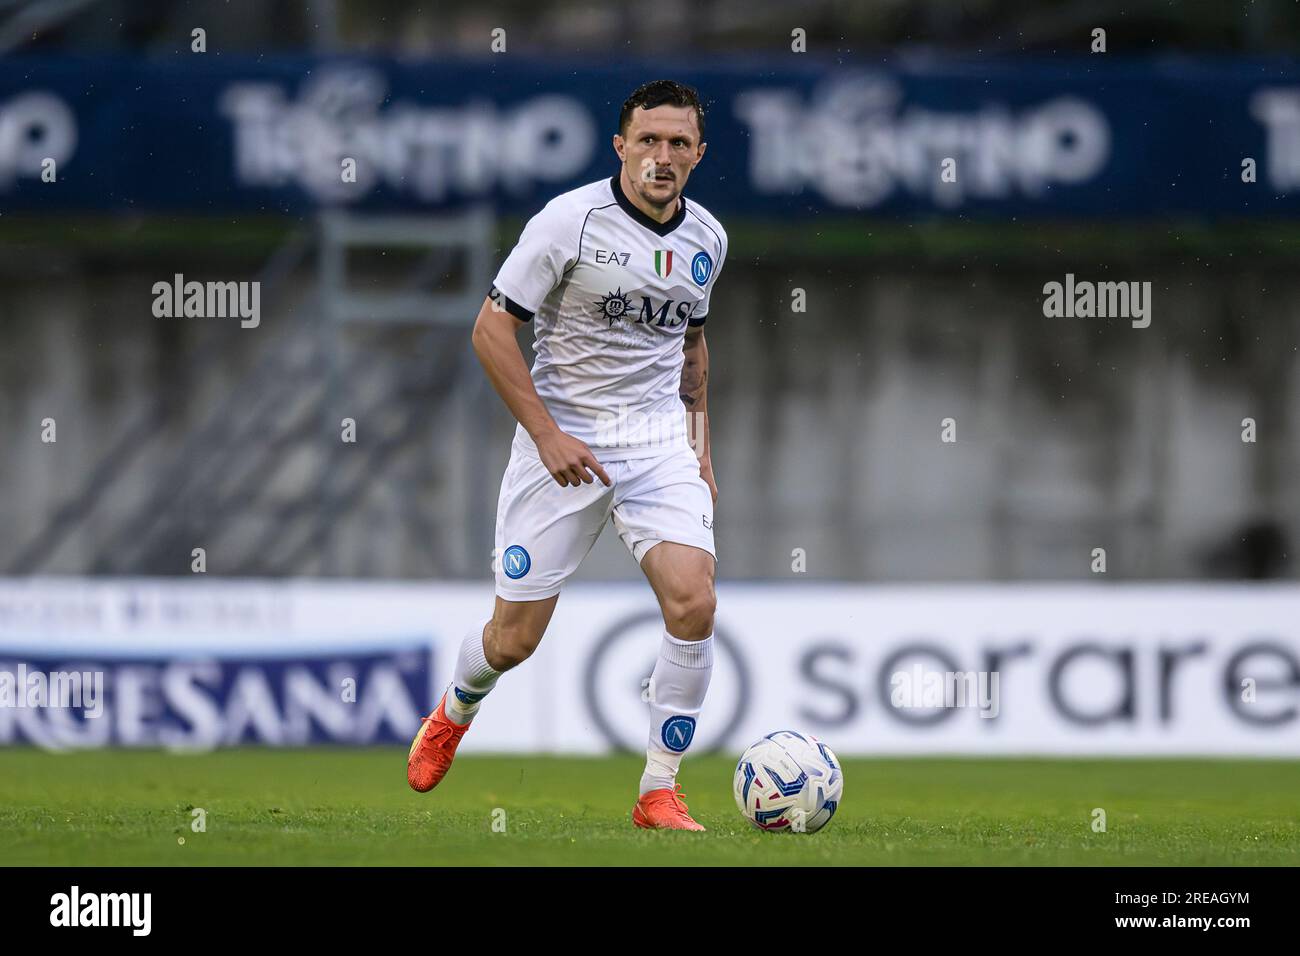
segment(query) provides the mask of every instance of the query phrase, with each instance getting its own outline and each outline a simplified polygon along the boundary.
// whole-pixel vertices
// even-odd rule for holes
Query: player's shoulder
[[[614,204],[615,200],[610,190],[608,179],[602,179],[576,188],[560,194],[551,199],[533,218],[535,222],[557,229],[571,228],[579,230],[592,210]]]
[[[702,205],[694,200],[686,199],[686,206],[687,218],[693,220],[708,233],[712,234],[717,244],[717,250],[719,257],[725,255],[728,243],[727,233],[719,220]]]

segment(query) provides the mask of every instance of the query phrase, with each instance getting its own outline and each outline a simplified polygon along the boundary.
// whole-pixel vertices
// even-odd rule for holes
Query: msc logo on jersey
[[[710,256],[705,252],[701,251],[696,254],[692,261],[691,268],[692,277],[697,285],[704,286],[707,282],[712,272],[713,264]]]
[[[599,306],[603,315],[608,321],[611,328],[616,320],[620,319],[630,311],[632,307],[630,297],[623,293],[620,288],[603,296],[595,304]]]
[[[670,718],[662,724],[661,738],[665,747],[673,753],[682,753],[688,748],[695,732],[696,722],[693,717],[682,715],[678,715]]]
[[[661,278],[666,278],[671,274],[673,263],[673,252],[670,250],[654,250],[654,268],[657,275]]]
[[[502,556],[502,568],[507,577],[511,579],[519,579],[527,574],[531,566],[531,560],[529,554],[522,546],[512,545],[505,550]]]
[[[649,296],[642,295],[640,310],[636,314],[635,323],[675,329],[686,323],[698,303],[690,300],[667,300],[657,306]],[[616,320],[630,317],[635,310],[630,296],[623,293],[620,288],[603,296],[595,302],[611,328]]]

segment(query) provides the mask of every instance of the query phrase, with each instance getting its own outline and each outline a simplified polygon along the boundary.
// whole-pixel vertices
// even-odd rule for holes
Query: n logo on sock
[[[478,694],[468,693],[453,685],[453,690],[456,697],[462,704],[472,704],[482,700],[487,695],[483,694]]]
[[[693,737],[696,725],[695,718],[683,715],[677,715],[670,718],[663,723],[661,731],[661,738],[664,745],[669,751],[676,753],[682,753],[688,748]]]

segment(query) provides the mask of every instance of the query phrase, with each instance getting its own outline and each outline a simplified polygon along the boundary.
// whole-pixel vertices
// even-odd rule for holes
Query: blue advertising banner
[[[138,656],[122,650],[60,657],[0,652],[0,745],[28,744],[50,749],[117,746],[198,750],[241,745],[297,746],[320,743],[359,745],[410,742],[430,695],[431,657],[427,645],[382,651],[315,653],[302,651],[272,656],[211,653]]]
[[[1082,58],[913,62],[719,61],[707,66],[632,62],[609,68],[505,58],[466,62],[287,58],[247,60],[198,54],[178,59],[6,58],[0,65],[0,210],[161,210],[300,214],[329,206],[424,212],[484,202],[505,213],[530,214],[560,191],[609,175],[616,161],[610,143],[622,101],[639,82],[668,75],[696,85],[706,100],[708,153],[688,185],[688,194],[720,214],[1023,217],[1279,216],[1300,213],[1300,61]],[[355,182],[343,170],[355,160]]]

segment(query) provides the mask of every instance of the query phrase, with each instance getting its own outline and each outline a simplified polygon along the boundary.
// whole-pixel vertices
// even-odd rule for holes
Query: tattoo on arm
[[[694,406],[704,393],[708,378],[708,370],[707,365],[702,359],[702,350],[696,347],[689,347],[685,350],[685,354],[680,389],[680,398],[687,407]]]

